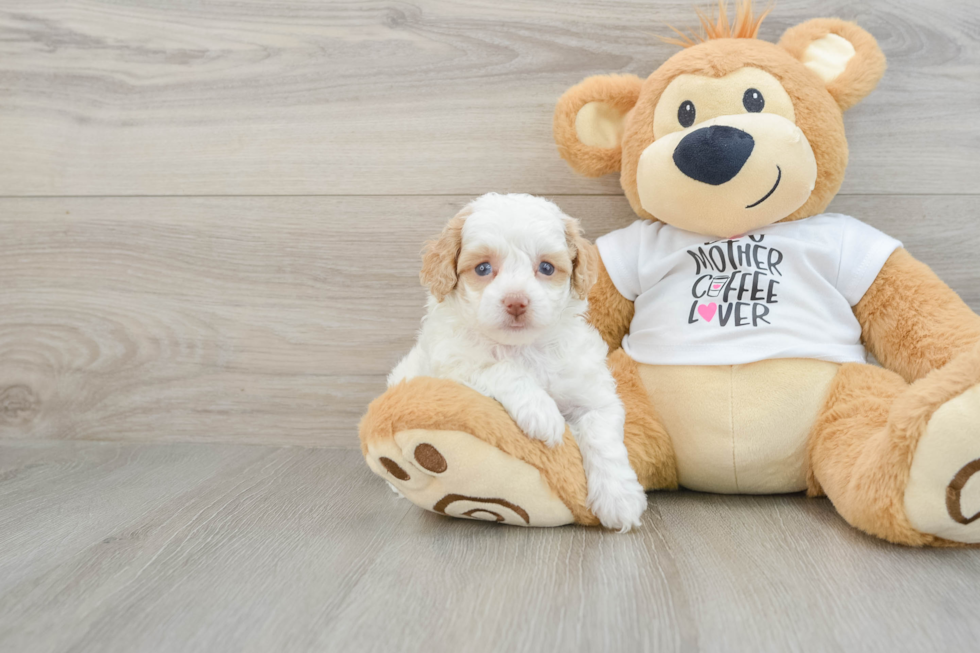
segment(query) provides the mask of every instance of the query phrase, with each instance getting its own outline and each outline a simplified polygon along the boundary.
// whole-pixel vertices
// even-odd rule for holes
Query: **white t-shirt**
[[[847,215],[824,214],[796,221],[769,225],[737,238],[717,240],[660,223],[641,220],[596,240],[599,252],[613,283],[624,297],[635,302],[635,314],[622,348],[634,359],[643,363],[667,365],[732,365],[777,358],[808,358],[837,362],[866,362],[867,354],[860,341],[861,329],[851,307],[859,302],[893,251],[902,243]]]

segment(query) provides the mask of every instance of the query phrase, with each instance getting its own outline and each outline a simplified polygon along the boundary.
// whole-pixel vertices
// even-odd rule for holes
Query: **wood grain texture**
[[[68,652],[380,651],[581,651],[734,651],[858,650],[871,652],[972,650],[979,635],[980,550],[915,550],[897,547],[860,534],[842,522],[828,502],[799,496],[731,497],[684,492],[652,494],[642,527],[624,536],[580,527],[525,529],[449,519],[421,511],[395,495],[366,469],[359,452],[220,445],[154,445],[99,443],[0,443],[0,649],[7,651]]]
[[[417,281],[419,248],[465,201],[488,190],[550,194],[595,237],[634,220],[615,179],[582,180],[558,158],[550,133],[556,97],[587,75],[614,72],[646,75],[675,50],[655,37],[694,19],[691,0],[456,1],[163,0],[0,0],[0,651],[63,652],[385,651],[601,651],[974,650],[980,631],[980,551],[915,551],[891,546],[847,528],[827,501],[792,496],[731,497],[684,493],[652,495],[642,528],[624,537],[587,529],[526,530],[440,518],[395,497],[354,452],[356,422],[398,358],[411,347],[425,296]],[[891,66],[878,90],[846,116],[852,160],[842,194],[831,206],[893,234],[979,310],[980,147],[980,7],[972,0],[781,1],[761,32],[769,41],[800,21],[826,14],[857,20],[878,38]]]
[[[202,441],[356,446],[356,423],[369,401],[384,390],[384,376],[411,347],[423,311],[424,293],[418,281],[420,245],[470,198],[458,197],[228,198],[112,198],[0,199],[0,391],[0,438]],[[976,251],[980,250],[980,196],[843,196],[830,209],[853,214],[903,240],[912,253],[929,264],[976,309],[980,308]],[[635,219],[624,198],[569,196],[555,199],[571,215],[580,217],[592,238]]]
[[[691,0],[565,1],[559,2],[424,0],[409,2],[322,2],[318,0],[215,0],[211,2],[0,0],[0,195],[477,194],[490,190],[548,193],[619,194],[617,179],[584,180],[574,176],[557,156],[551,136],[551,112],[562,91],[589,75],[603,73],[648,74],[677,49],[658,40],[669,24],[684,26],[696,23]],[[878,91],[846,116],[852,156],[844,193],[975,193],[980,172],[980,125],[975,118],[980,99],[980,11],[973,0],[869,0],[864,2],[784,0],[763,26],[761,37],[775,41],[787,27],[822,14],[857,20],[879,39],[891,65]]]

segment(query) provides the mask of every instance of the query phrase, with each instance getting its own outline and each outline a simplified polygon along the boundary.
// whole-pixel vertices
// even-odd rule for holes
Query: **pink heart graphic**
[[[711,321],[715,315],[717,310],[717,304],[713,302],[712,303],[699,305],[697,309],[700,316],[707,321]]]

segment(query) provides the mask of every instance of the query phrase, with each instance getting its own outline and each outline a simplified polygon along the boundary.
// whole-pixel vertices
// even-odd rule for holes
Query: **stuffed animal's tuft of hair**
[[[717,18],[707,16],[700,8],[695,8],[701,26],[698,31],[690,30],[686,33],[670,25],[666,26],[680,38],[660,37],[665,42],[687,48],[709,40],[725,38],[740,38],[753,39],[757,37],[760,26],[772,9],[772,4],[768,6],[756,17],[752,0],[736,0],[734,21],[730,22],[728,16],[728,0],[719,0]]]

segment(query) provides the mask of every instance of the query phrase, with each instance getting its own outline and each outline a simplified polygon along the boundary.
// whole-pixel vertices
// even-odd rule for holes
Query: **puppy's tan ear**
[[[553,132],[561,157],[567,161],[574,170],[586,176],[597,177],[620,170],[622,154],[621,143],[624,131],[626,116],[636,103],[640,93],[642,81],[634,75],[603,75],[590,77],[565,92],[559,100],[554,115]]]
[[[462,244],[462,231],[465,220],[472,212],[471,207],[466,207],[449,220],[438,238],[426,242],[422,254],[423,265],[420,274],[420,279],[422,283],[437,300],[441,302],[456,286],[458,279],[456,267]]]
[[[883,75],[886,67],[886,59],[874,37],[854,23],[834,18],[823,18],[810,20],[787,30],[778,44],[820,77],[829,92],[843,111],[858,103],[873,90]]]
[[[597,280],[598,276],[599,258],[597,248],[583,236],[577,220],[569,218],[566,222],[566,236],[570,255],[572,259],[572,266],[571,285],[573,293],[581,299],[587,299],[590,290]]]

